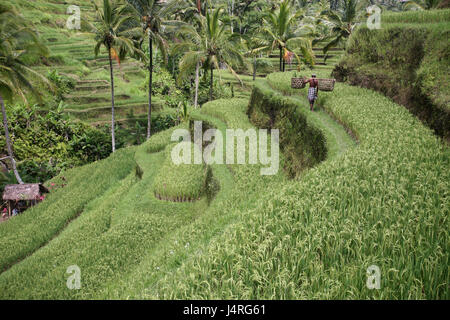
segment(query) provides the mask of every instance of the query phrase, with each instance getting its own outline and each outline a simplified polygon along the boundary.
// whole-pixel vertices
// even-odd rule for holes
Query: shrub
[[[64,98],[64,94],[68,94],[71,90],[75,88],[75,80],[72,79],[62,75],[60,75],[56,69],[53,70],[48,72],[47,77],[54,86],[56,90],[55,91],[55,98],[56,102],[62,101]]]
[[[232,89],[231,85],[219,82],[221,81],[215,77],[213,81],[213,100],[220,99],[228,99],[233,97]],[[201,105],[209,101],[210,83],[208,79],[202,78],[199,84],[198,102],[200,106]]]

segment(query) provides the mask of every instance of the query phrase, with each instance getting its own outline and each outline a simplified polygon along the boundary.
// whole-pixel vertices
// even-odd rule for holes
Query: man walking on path
[[[310,110],[313,111],[314,103],[318,96],[318,81],[315,74],[312,74],[312,78],[308,79],[307,81],[309,84],[308,94],[308,98],[310,105]]]

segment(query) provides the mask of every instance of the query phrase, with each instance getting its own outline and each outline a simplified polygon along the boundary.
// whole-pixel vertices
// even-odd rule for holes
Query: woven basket
[[[318,89],[321,91],[333,91],[335,82],[337,80],[333,79],[318,79]]]
[[[297,89],[301,89],[305,87],[306,83],[305,79],[303,78],[297,78],[293,77],[295,78],[291,78],[291,88]]]

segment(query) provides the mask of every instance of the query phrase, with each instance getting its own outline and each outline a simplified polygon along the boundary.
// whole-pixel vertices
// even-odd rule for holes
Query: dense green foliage
[[[26,107],[22,105],[17,105],[8,109],[8,116],[10,123],[10,130],[18,163],[18,168],[24,179],[29,182],[40,182],[45,181],[58,174],[60,170],[81,165],[107,157],[110,151],[111,142],[107,134],[96,129],[79,122],[75,123],[69,120],[67,115],[59,109],[54,110],[47,113],[41,114],[37,105]],[[5,136],[0,134],[0,154],[6,154]]]
[[[439,135],[447,139],[450,137],[450,103],[448,75],[450,71],[450,43],[441,39],[448,39],[450,30],[448,27],[450,20],[447,20],[445,29],[402,26],[397,25],[379,30],[371,30],[361,27],[351,39],[345,56],[341,62],[337,65],[333,74],[338,80],[347,80],[352,84],[374,89],[381,92],[400,104],[404,105],[433,129]]]

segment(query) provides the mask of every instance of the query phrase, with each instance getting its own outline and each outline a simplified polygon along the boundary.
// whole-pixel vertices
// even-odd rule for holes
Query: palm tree
[[[191,74],[193,68],[195,67],[195,82],[194,103],[194,107],[198,108],[198,99],[199,77],[200,68],[206,60],[206,51],[203,50],[203,39],[193,26],[185,27],[181,28],[180,34],[184,35],[184,40],[175,44],[172,48],[172,52],[174,55],[182,53],[183,55],[179,63],[179,74],[176,81],[180,82],[188,78]]]
[[[115,105],[114,100],[114,81],[113,64],[112,60],[116,59],[118,63],[128,54],[138,55],[142,56],[143,54],[137,47],[136,43],[132,39],[138,37],[138,28],[132,27],[135,17],[131,14],[130,7],[127,3],[119,0],[103,0],[103,7],[100,7],[94,2],[97,18],[96,24],[92,26],[92,32],[95,34],[97,42],[94,51],[97,58],[102,46],[106,47],[108,54],[110,70],[112,113],[111,127],[112,145],[112,151],[115,152],[115,118],[114,109]]]
[[[163,30],[165,22],[163,19],[172,9],[175,5],[175,1],[168,5],[159,0],[126,0],[131,4],[134,9],[134,14],[140,19],[142,27],[142,34],[148,36],[149,50],[148,54],[149,61],[148,68],[149,76],[148,99],[148,110],[147,139],[149,139],[151,135],[152,88],[153,68],[153,42],[163,55],[164,61],[167,61],[167,44],[163,36]]]
[[[220,7],[214,10],[206,12],[206,16],[196,15],[197,29],[192,25],[185,25],[181,26],[178,34],[183,36],[184,40],[174,46],[174,52],[185,52],[180,61],[180,78],[185,78],[195,67],[196,73],[196,97],[197,97],[198,87],[199,68],[202,66],[210,71],[210,85],[209,100],[211,101],[213,97],[213,72],[214,68],[219,70],[221,63],[242,83],[239,77],[231,66],[235,63],[243,64],[244,60],[236,41],[237,37],[232,35],[223,23],[219,19],[222,9]],[[193,99],[197,102],[197,98]]]
[[[22,180],[17,169],[10,137],[4,99],[11,102],[17,94],[27,103],[26,94],[28,90],[33,95],[40,100],[40,94],[31,83],[26,76],[31,75],[38,80],[50,85],[47,79],[38,73],[27,67],[21,60],[24,55],[34,52],[45,56],[48,52],[47,48],[40,42],[36,32],[32,28],[28,27],[29,24],[21,17],[13,7],[7,7],[0,4],[0,102],[8,156],[11,162],[14,174],[18,183],[23,184]]]
[[[199,0],[170,0],[167,5],[172,7],[174,18],[175,19],[191,22],[190,21],[194,20],[196,15],[204,15],[206,14],[208,2]]]
[[[263,21],[262,32],[267,34],[271,37],[272,43],[271,50],[278,48],[279,50],[280,71],[284,71],[286,59],[283,59],[283,55],[287,55],[289,52],[293,53],[299,64],[301,59],[294,53],[294,49],[300,49],[304,57],[309,63],[313,63],[312,41],[310,35],[310,26],[302,24],[300,20],[304,15],[304,10],[295,10],[290,0],[283,0],[280,4],[279,8],[273,11],[267,13]]]
[[[323,52],[327,53],[329,49],[336,46],[341,43],[345,40],[349,38],[353,30],[356,25],[359,18],[358,9],[358,0],[343,0],[342,9],[336,10],[329,10],[326,14],[326,19],[333,24],[332,31],[333,36],[331,41],[323,48]],[[361,14],[364,11],[360,11]]]

